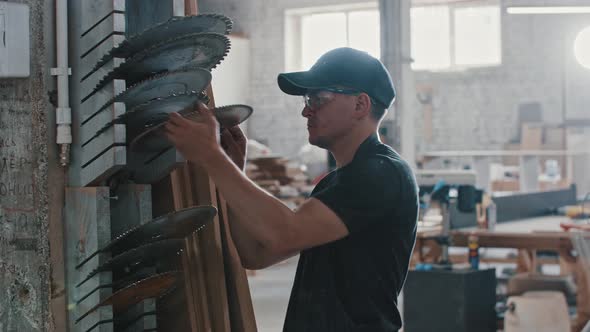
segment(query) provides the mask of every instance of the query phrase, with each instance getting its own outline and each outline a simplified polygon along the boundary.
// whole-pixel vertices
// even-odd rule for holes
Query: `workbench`
[[[575,253],[572,238],[573,233],[563,231],[559,223],[571,221],[565,216],[546,216],[501,223],[497,225],[494,231],[471,228],[451,231],[451,242],[453,247],[467,247],[469,235],[476,235],[480,248],[512,248],[518,250],[518,257],[499,260],[481,258],[481,262],[511,262],[517,264],[517,272],[537,273],[537,264],[542,263],[537,258],[536,251],[552,251],[559,254],[559,261],[561,274],[574,274],[578,291],[576,296],[577,302],[577,317],[573,325],[572,331],[579,331],[590,318],[590,276],[587,270],[587,258],[578,257]],[[435,239],[442,230],[438,227],[423,227],[419,226],[412,264],[435,262],[440,258],[440,248]],[[467,254],[460,257],[451,255],[451,262],[456,263],[464,263],[467,259]],[[584,233],[586,237],[590,238],[590,233]]]

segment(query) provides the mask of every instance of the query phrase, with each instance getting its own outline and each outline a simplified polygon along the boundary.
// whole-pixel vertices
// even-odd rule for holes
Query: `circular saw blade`
[[[213,220],[217,212],[216,208],[212,206],[195,206],[166,214],[125,232],[111,241],[102,251],[109,250],[115,254],[118,254],[126,250],[137,247],[143,244],[166,239],[183,238],[198,230]]]
[[[200,14],[200,15],[181,17],[174,17],[167,21],[146,30],[127,39],[101,58],[90,73],[93,73],[106,63],[115,57],[124,58],[128,58],[141,51],[172,38],[188,34],[199,33],[216,33],[226,35],[230,33],[233,27],[233,23],[231,19],[223,15],[217,14]]]
[[[100,253],[111,251],[113,255],[117,255],[125,251],[139,246],[145,244],[161,240],[170,239],[181,239],[199,230],[208,223],[211,222],[217,213],[217,209],[212,206],[196,206],[172,212],[154,219],[149,222],[131,229],[118,236],[102,248],[89,255],[80,261],[75,267],[78,268]]]
[[[97,110],[97,113],[105,109],[110,105],[116,102],[124,102],[128,110],[138,105],[154,99],[167,97],[176,94],[197,92],[202,92],[211,83],[211,72],[202,68],[191,68],[163,73],[150,78],[131,86],[110,100]]]
[[[87,277],[76,285],[77,288],[98,273],[105,271],[120,270],[125,270],[134,271],[142,267],[153,265],[159,260],[170,259],[181,251],[183,247],[183,240],[179,239],[168,239],[166,240],[158,241],[137,247],[112,258],[89,273]]]
[[[159,152],[172,146],[170,142],[164,137],[161,130],[167,120],[167,116],[162,118],[162,123],[153,126],[145,130],[133,138],[129,144],[130,151],[143,152]],[[243,122],[251,116],[253,110],[249,105],[230,105],[213,109],[213,113],[222,128],[230,128]],[[199,114],[193,111],[189,111],[187,112],[180,112],[180,114],[187,118],[196,118]]]
[[[250,117],[254,110],[250,106],[241,104],[236,104],[234,105],[229,105],[215,108],[214,114],[217,120],[222,128],[231,128],[244,122]]]
[[[161,74],[132,86],[110,100],[98,109],[97,113],[105,109],[110,105],[116,102],[124,102],[127,110],[131,110],[152,100],[156,100],[179,95],[198,93],[201,101],[208,104],[208,97],[204,92],[205,88],[211,83],[211,73],[207,70],[200,68],[192,68],[194,69],[176,71],[168,73]],[[96,137],[116,123],[121,123],[118,118],[107,123],[85,142],[84,144]],[[121,116],[130,112],[128,111]]]
[[[173,271],[152,276],[132,284],[114,293],[93,307],[87,312],[78,318],[75,323],[77,323],[100,307],[111,304],[114,314],[118,314],[123,312],[131,306],[144,300],[150,298],[158,298],[164,295],[172,289],[181,277],[181,271]]]
[[[230,48],[230,41],[225,35],[214,33],[196,33],[182,36],[156,45],[139,53],[128,59],[123,63],[105,75],[94,89],[89,95],[98,91],[109,82],[115,79],[124,79],[129,84],[133,84],[153,75],[165,72],[183,69],[190,67],[198,67],[210,70],[219,64],[227,54]]]
[[[162,123],[168,119],[170,113],[175,112],[180,112],[187,109],[194,109],[201,98],[200,94],[191,93],[175,95],[164,98],[153,100],[136,106],[125,113],[115,120],[116,123],[122,123],[126,125],[128,141],[132,141],[134,137],[140,134],[147,129]]]

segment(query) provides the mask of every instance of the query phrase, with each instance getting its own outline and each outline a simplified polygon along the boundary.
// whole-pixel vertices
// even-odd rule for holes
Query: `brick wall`
[[[235,22],[235,32],[242,33],[248,36],[251,40],[251,74],[252,82],[251,91],[252,95],[250,103],[254,109],[254,113],[248,124],[249,136],[268,145],[274,152],[289,156],[295,155],[303,145],[307,143],[306,120],[301,116],[302,104],[301,98],[286,95],[279,90],[276,80],[277,75],[285,70],[284,17],[286,9],[363,2],[358,0],[325,0],[321,1],[309,0],[275,0],[271,1],[259,0],[244,1],[240,0],[200,0],[199,5],[200,12],[219,12],[230,16]]]
[[[497,149],[516,136],[517,130],[517,108],[519,103],[535,101],[542,104],[545,122],[559,122],[562,117],[562,76],[564,44],[582,27],[590,24],[590,14],[559,16],[508,15],[502,10],[502,66],[443,73],[415,72],[416,84],[429,85],[434,89],[432,141],[426,142],[423,138],[423,112],[416,102],[416,142],[418,151],[457,149]],[[300,116],[301,104],[299,98],[283,95],[276,83],[276,75],[284,70],[284,9],[347,3],[357,3],[362,1],[322,0],[277,0],[273,1],[255,0],[200,0],[201,12],[222,12],[233,18],[236,24],[236,31],[247,35],[251,40],[252,97],[250,101],[256,112],[249,124],[250,136],[268,144],[274,151],[289,156],[295,154],[306,141],[305,120]],[[551,2],[538,0],[503,1],[503,6],[514,5],[543,5]],[[568,102],[568,109],[572,112],[583,107],[582,102]],[[569,69],[578,72],[583,69],[571,64]],[[569,44],[565,55],[572,53],[573,45]],[[578,4],[584,4],[585,0],[577,0]],[[576,1],[567,1],[573,5]]]

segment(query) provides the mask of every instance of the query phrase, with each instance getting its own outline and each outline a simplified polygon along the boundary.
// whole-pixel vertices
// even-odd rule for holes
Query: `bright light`
[[[574,43],[574,54],[578,62],[584,67],[590,69],[590,26],[580,31],[577,36]]]
[[[558,6],[554,7],[544,6],[528,6],[526,7],[507,7],[507,14],[571,14],[590,13],[590,6]]]

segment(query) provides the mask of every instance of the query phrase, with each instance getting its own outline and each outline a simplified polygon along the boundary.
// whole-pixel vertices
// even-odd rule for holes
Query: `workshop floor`
[[[258,332],[278,332],[282,331],[284,320],[298,260],[298,255],[281,263],[263,270],[256,271],[254,275],[249,275],[249,282],[254,309],[258,328]]]

